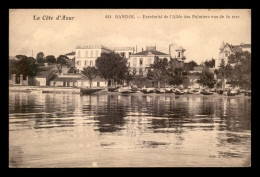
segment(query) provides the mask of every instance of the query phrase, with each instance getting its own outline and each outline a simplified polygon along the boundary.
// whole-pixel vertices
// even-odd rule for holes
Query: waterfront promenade
[[[79,94],[80,92],[80,88],[68,87],[57,87],[45,86],[47,87],[39,86],[9,86],[9,91],[12,92],[29,92],[38,91],[44,93],[64,93]]]
[[[32,92],[39,93],[46,93],[65,94],[80,94],[80,88],[70,87],[64,87],[40,86],[9,86],[9,92],[15,92],[34,93]],[[176,95],[173,93],[154,93],[144,94],[141,92],[132,93],[128,94],[123,94],[119,92],[109,92],[105,87],[104,89],[98,92],[93,93],[93,95],[100,94],[119,95],[142,95],[157,96],[162,95],[171,96],[175,95],[177,97],[192,97],[197,96],[216,97],[236,97],[234,98],[241,97],[249,97],[242,94],[241,94],[233,96],[226,96],[228,95],[214,93],[213,95],[203,95],[199,93],[188,94],[180,95]]]

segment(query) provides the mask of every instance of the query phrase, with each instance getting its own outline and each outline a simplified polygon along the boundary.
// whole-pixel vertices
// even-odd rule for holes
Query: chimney
[[[142,47],[142,51],[143,53],[143,49]]]
[[[171,46],[173,46],[173,44],[170,44],[169,47],[169,53],[171,56]]]

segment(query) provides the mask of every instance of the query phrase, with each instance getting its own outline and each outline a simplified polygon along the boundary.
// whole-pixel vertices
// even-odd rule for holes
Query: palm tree
[[[157,57],[156,55],[154,64],[151,64],[151,70],[148,71],[147,76],[148,79],[157,81],[158,87],[159,89],[161,85],[161,81],[166,81],[167,79],[167,69],[169,68],[169,64],[166,58],[163,59],[159,59],[158,55]]]
[[[86,76],[90,83],[90,88],[92,88],[92,83],[93,79],[97,77],[99,75],[99,71],[96,67],[92,67],[88,66],[87,68],[83,68],[82,74],[85,76]]]

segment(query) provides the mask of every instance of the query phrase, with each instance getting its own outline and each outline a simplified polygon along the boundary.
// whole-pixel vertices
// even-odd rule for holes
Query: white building
[[[219,58],[215,61],[215,68],[218,68],[219,67],[222,60],[224,60],[225,64],[229,63],[228,62],[228,58],[230,55],[235,53],[236,52],[240,52],[247,51],[251,53],[251,44],[246,44],[242,43],[239,45],[231,45],[227,43],[225,43],[223,42],[220,48],[219,54]]]
[[[186,59],[186,55],[185,57],[184,53],[186,50],[181,46],[176,45],[178,44],[172,43],[174,44],[170,44],[169,47],[169,53],[172,59],[177,59],[179,61],[184,61]]]
[[[169,62],[170,60],[170,55],[156,50],[156,46],[146,46],[146,50],[141,52],[140,52],[130,55],[129,61],[129,65],[132,71],[136,73],[138,75],[146,75],[151,64],[153,64],[156,56],[160,58],[158,59],[162,59],[166,58]]]
[[[65,75],[59,74],[58,77],[51,81],[50,82],[50,86],[61,87],[90,87],[90,83],[88,79],[84,76],[81,74],[77,74]],[[108,82],[104,79],[99,77],[97,77],[93,79],[92,83],[92,87],[107,87]]]
[[[111,49],[116,53],[119,53],[121,57],[129,59],[131,57],[129,56],[133,54],[135,49],[132,47],[115,47]]]
[[[95,66],[96,60],[97,58],[101,56],[102,53],[107,53],[112,52],[112,50],[102,45],[87,45],[85,46],[77,46],[75,52],[76,52],[75,63],[75,67],[80,70],[83,70],[84,67],[93,66]]]

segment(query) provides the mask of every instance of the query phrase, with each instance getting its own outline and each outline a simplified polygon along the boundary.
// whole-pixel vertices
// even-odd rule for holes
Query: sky
[[[156,45],[157,50],[165,53],[169,53],[169,45],[174,43],[185,48],[186,62],[193,60],[199,63],[212,58],[218,59],[219,49],[223,41],[235,45],[242,43],[251,43],[251,10],[243,9],[210,9],[147,9],[10,9],[9,14],[9,55],[12,56],[22,54],[35,57],[38,52],[43,52],[45,56],[50,55],[58,56],[64,54],[74,51],[77,45],[97,45],[101,44],[108,47],[133,47],[137,46],[139,52],[148,45]],[[59,15],[69,17],[74,17],[73,20],[66,20],[56,19]],[[153,15],[154,16],[162,15],[162,18],[146,18]],[[116,18],[116,15],[123,16],[129,18]],[[46,20],[42,19],[47,16],[53,18]],[[199,16],[204,16],[204,18],[195,18]],[[104,18],[109,15],[113,18]],[[185,15],[191,18],[184,18]],[[213,18],[213,16],[218,16],[218,18]]]

